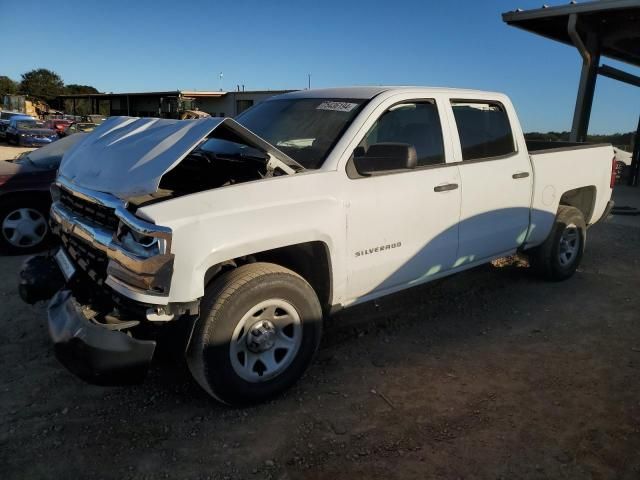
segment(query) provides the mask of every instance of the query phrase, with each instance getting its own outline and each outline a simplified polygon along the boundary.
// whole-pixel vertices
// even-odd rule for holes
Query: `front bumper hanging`
[[[111,330],[90,320],[84,315],[82,307],[75,299],[70,290],[61,290],[51,299],[48,309],[48,327],[57,358],[70,371],[87,382],[99,385],[122,385],[138,383],[144,379],[148,371],[156,345],[156,341],[136,339],[121,331]]]
[[[53,256],[40,255],[29,258],[23,265],[19,275],[20,279],[19,291],[22,298],[28,303],[51,299],[48,308],[48,326],[56,356],[65,367],[82,379],[90,383],[101,385],[123,385],[141,382],[147,374],[156,346],[156,341],[137,339],[126,333],[113,324],[103,324],[86,315],[84,307],[65,286],[64,278]]]

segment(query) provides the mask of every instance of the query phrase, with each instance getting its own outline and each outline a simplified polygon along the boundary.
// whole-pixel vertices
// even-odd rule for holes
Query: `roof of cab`
[[[425,94],[432,93],[448,93],[462,95],[493,94],[498,92],[493,92],[463,89],[435,87],[417,86],[353,86],[351,87],[346,87],[319,89],[313,89],[296,91],[283,94],[272,97],[269,100],[304,98],[323,98],[346,99],[371,99],[383,92],[388,92],[392,91],[396,92],[423,90]]]

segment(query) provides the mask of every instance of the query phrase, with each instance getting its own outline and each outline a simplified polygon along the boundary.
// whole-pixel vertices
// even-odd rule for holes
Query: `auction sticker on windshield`
[[[75,272],[75,268],[61,247],[55,255],[56,261],[66,280],[69,280],[73,276]]]
[[[330,101],[324,101],[317,106],[316,109],[321,110],[339,111],[344,112],[349,112],[359,105],[356,103],[342,102]]]

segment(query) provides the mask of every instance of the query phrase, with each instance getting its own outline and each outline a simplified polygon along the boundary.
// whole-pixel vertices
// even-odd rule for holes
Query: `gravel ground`
[[[152,479],[160,478],[227,479],[355,479],[495,478],[640,479],[640,303],[637,296],[640,289],[640,227],[607,223],[592,228],[582,266],[572,280],[549,284],[533,278],[520,262],[507,261],[474,270],[343,312],[328,322],[321,351],[309,372],[294,388],[272,402],[248,409],[228,409],[209,399],[192,380],[183,364],[156,363],[144,385],[126,388],[104,388],[86,385],[65,371],[54,359],[46,330],[44,306],[27,307],[17,298],[15,275],[22,258],[1,258],[0,296],[2,300],[0,345],[0,479],[65,478]]]

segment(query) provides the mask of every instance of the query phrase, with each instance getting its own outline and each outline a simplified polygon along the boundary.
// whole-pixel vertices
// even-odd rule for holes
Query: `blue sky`
[[[543,0],[408,0],[351,2],[347,0],[299,1],[226,1],[67,0],[60,2],[0,0],[0,22],[3,39],[20,38],[6,43],[0,58],[0,74],[19,80],[20,74],[37,67],[49,68],[61,75],[66,83],[90,84],[105,92],[175,89],[230,90],[243,83],[246,89],[306,88],[308,72],[313,87],[374,84],[453,86],[503,91],[512,97],[526,131],[570,130],[581,63],[577,50],[507,26],[499,14],[517,8],[540,8]],[[635,130],[640,112],[640,89],[599,77],[590,128],[591,134]],[[640,75],[640,69],[605,59],[606,63]],[[221,84],[217,75],[225,73]]]

